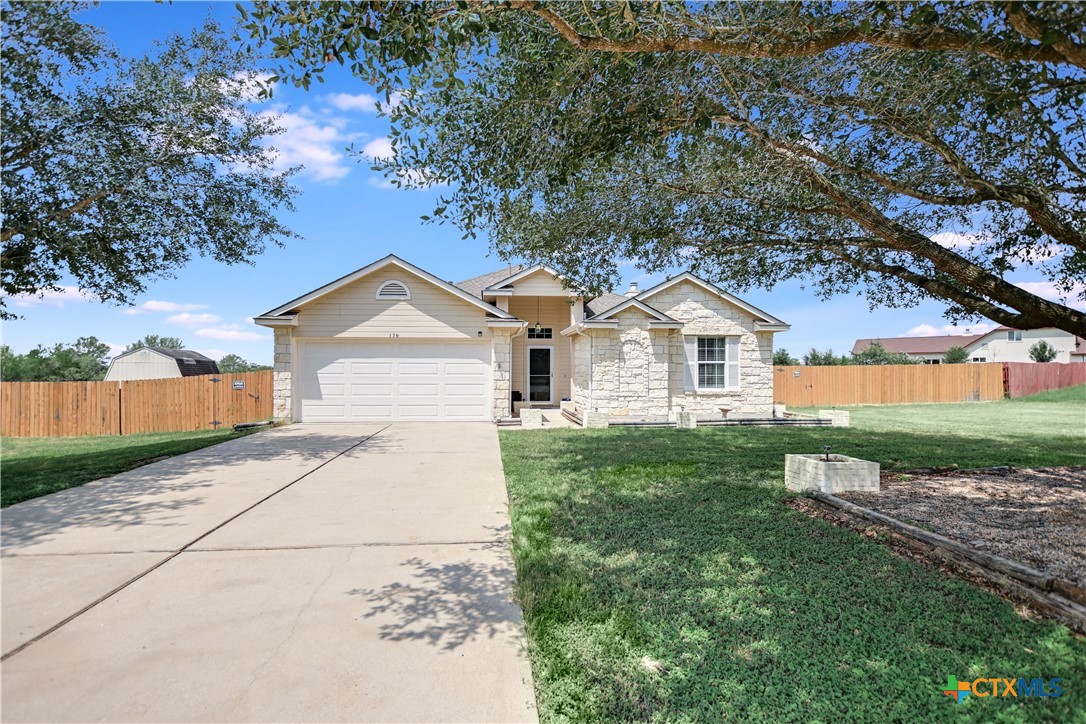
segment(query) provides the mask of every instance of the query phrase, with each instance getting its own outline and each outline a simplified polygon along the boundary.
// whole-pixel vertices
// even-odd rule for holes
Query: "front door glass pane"
[[[551,350],[547,348],[528,349],[529,369],[529,402],[549,402],[551,398]]]

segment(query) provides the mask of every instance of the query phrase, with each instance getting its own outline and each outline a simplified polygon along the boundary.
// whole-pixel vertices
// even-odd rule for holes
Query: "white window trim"
[[[400,280],[392,279],[384,282],[379,286],[375,298],[379,300],[402,301],[411,299],[411,295],[410,288]],[[398,285],[406,291],[406,296],[384,296],[385,288],[394,284]]]
[[[1022,330],[1007,330],[1007,341],[1012,342],[1019,342],[1023,341]]]
[[[684,336],[686,388],[686,392],[705,393],[735,392],[742,389],[741,336],[737,335],[691,335]],[[732,386],[710,387],[702,387],[699,383],[699,370],[701,364],[725,364],[725,379],[727,379],[730,366],[735,364],[737,385]],[[725,360],[721,362],[702,362],[697,359],[698,338],[717,338],[726,340],[735,339],[734,347],[725,342]],[[734,360],[729,358],[728,353],[733,347],[738,357]]]

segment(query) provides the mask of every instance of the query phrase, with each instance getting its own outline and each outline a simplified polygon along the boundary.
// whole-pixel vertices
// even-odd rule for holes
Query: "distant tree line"
[[[888,351],[880,341],[875,340],[860,352],[836,355],[831,348],[821,351],[814,348],[802,356],[802,361],[794,358],[784,347],[775,351],[773,359],[774,365],[783,366],[793,366],[801,364],[807,366],[879,365],[917,364],[922,361],[905,353]]]
[[[110,346],[93,336],[83,337],[70,344],[58,343],[48,347],[41,345],[25,354],[16,353],[7,345],[0,345],[0,381],[95,381],[103,379],[108,368]],[[217,362],[221,373],[235,373],[266,370],[271,366],[248,362],[237,354],[227,354]],[[149,335],[126,346],[125,353],[144,347],[183,349],[185,344],[178,338]]]

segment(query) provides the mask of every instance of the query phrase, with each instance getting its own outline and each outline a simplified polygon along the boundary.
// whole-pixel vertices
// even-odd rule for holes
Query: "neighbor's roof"
[[[857,340],[852,350],[855,355],[863,351],[874,342],[880,342],[888,352],[914,354],[944,354],[952,347],[967,347],[987,334],[976,335],[950,335],[896,338],[866,338]]]
[[[174,360],[177,364],[178,369],[183,377],[212,374],[219,374],[220,372],[216,362],[210,358],[195,351],[157,347],[142,347],[123,353],[114,358],[114,362],[119,359],[144,349],[152,351]],[[184,360],[192,360],[191,364]]]

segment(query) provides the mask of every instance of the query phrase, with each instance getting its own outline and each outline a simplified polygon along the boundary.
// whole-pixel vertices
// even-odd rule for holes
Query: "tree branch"
[[[864,43],[886,49],[941,52],[962,51],[979,53],[1007,62],[1024,61],[1074,65],[1086,69],[1086,59],[1075,53],[1066,53],[1051,46],[1007,41],[989,36],[973,35],[942,28],[929,32],[918,31],[844,28],[810,34],[808,38],[760,42],[755,40],[727,41],[696,37],[652,38],[640,33],[627,40],[616,40],[598,35],[590,36],[581,33],[557,12],[534,0],[508,0],[507,7],[537,16],[546,22],[574,47],[584,50],[620,53],[696,52],[742,58],[770,58],[815,56],[837,47]]]

